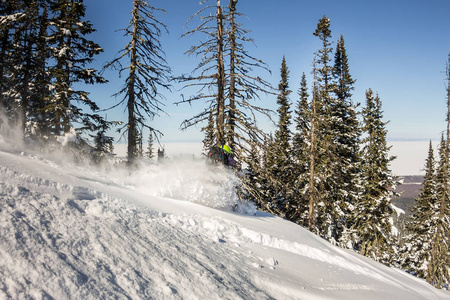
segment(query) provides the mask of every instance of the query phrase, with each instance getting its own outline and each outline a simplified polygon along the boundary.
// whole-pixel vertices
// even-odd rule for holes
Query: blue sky
[[[247,45],[249,53],[267,63],[272,72],[259,71],[255,74],[277,86],[280,79],[280,65],[284,54],[290,73],[291,102],[295,105],[298,99],[297,92],[302,73],[306,74],[310,86],[313,54],[321,47],[321,42],[313,34],[319,19],[324,15],[330,18],[333,47],[340,34],[344,36],[352,77],[356,79],[353,101],[364,105],[366,90],[370,88],[379,94],[382,101],[385,121],[389,121],[387,127],[389,140],[438,139],[445,128],[446,98],[446,83],[445,68],[450,48],[450,33],[448,23],[450,11],[450,0],[382,0],[372,1],[350,0],[271,0],[239,0],[237,9],[248,17],[240,20],[244,28],[252,31],[249,35],[256,43]],[[191,72],[200,60],[183,54],[204,36],[179,38],[185,32],[187,19],[200,9],[199,0],[151,0],[150,4],[166,10],[167,14],[158,14],[159,20],[167,25],[169,32],[160,39],[174,76]],[[85,0],[87,18],[98,32],[88,36],[106,50],[96,58],[95,67],[100,68],[102,64],[114,58],[128,41],[119,30],[128,26],[133,0]],[[161,142],[196,140],[204,138],[197,127],[183,131],[178,130],[181,122],[199,112],[202,106],[174,105],[181,97],[180,86],[174,85],[172,93],[164,92],[166,99],[164,110],[168,113],[148,122],[165,134]],[[114,99],[111,95],[118,91],[123,82],[116,72],[111,71],[103,74],[110,82],[104,85],[88,86],[84,89],[91,92],[91,98],[103,108],[116,104],[119,99]],[[109,120],[126,120],[125,107],[119,107],[107,112]],[[276,110],[276,96],[262,96],[257,105]],[[276,129],[262,116],[259,124],[267,131]],[[228,0],[221,0],[225,5]]]

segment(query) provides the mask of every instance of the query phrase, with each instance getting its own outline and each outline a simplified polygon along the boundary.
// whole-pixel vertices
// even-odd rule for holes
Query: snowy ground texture
[[[164,164],[147,167],[132,175],[119,168],[95,169],[66,161],[60,156],[47,157],[12,147],[6,147],[8,143],[0,138],[0,299],[308,299],[312,300],[321,299],[409,299],[450,299],[450,292],[436,289],[426,283],[399,270],[386,267],[354,253],[340,249],[313,235],[303,228],[274,216],[257,211],[251,206],[240,206],[240,212],[230,211],[235,201],[232,190],[233,176],[219,170],[208,170],[202,161],[169,161]]]

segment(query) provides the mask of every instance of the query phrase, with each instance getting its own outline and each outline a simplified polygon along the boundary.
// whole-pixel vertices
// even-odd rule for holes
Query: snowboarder
[[[224,145],[221,147],[215,146],[211,147],[210,152],[209,150],[207,162],[210,164],[216,164],[216,165],[220,163],[226,166],[234,167],[236,166],[236,162],[233,157],[231,150],[228,145]]]

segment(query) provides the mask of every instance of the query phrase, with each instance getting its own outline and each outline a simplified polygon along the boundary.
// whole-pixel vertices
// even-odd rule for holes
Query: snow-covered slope
[[[32,153],[3,148],[0,152],[0,299],[314,299],[450,299],[450,292],[435,289],[426,283],[399,270],[389,268],[351,252],[340,249],[313,235],[303,228],[269,214],[257,212],[250,206],[240,206],[241,213],[230,212],[233,201],[232,176],[222,172],[208,170],[202,161],[173,162],[145,168],[132,175],[119,168],[98,170],[64,161],[62,157],[50,159]]]

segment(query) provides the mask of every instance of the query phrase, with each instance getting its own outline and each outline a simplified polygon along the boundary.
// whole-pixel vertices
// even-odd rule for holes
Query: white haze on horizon
[[[392,142],[388,142],[388,146],[392,146],[390,154],[397,157],[391,164],[391,169],[395,175],[401,176],[412,175],[424,175],[425,162],[428,156],[429,145],[429,141],[396,141]],[[432,141],[433,148],[435,157],[437,157],[437,151],[439,143],[438,141]]]
[[[391,169],[394,175],[402,176],[411,175],[423,175],[424,171],[425,161],[428,155],[429,141],[393,141],[388,142],[388,146],[392,146],[390,153],[391,156],[396,156],[396,158],[391,164]],[[202,148],[203,146],[201,142],[172,142],[168,143],[162,143],[161,145],[165,150],[165,152],[169,159],[181,156],[186,157],[201,158]],[[114,151],[118,157],[126,157],[127,144],[114,144]],[[437,147],[440,141],[432,141],[435,155],[437,157]],[[158,145],[154,146],[155,156],[158,148]]]

